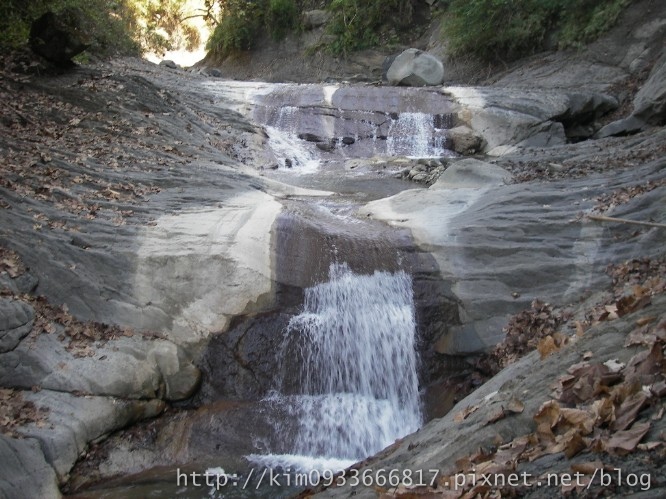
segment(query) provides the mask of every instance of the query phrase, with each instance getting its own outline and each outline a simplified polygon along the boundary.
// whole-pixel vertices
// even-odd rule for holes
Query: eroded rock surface
[[[469,159],[451,165],[429,190],[405,191],[395,196],[369,203],[360,213],[384,220],[396,226],[410,228],[419,244],[433,253],[445,279],[453,282],[453,292],[461,301],[460,315],[463,325],[448,328],[436,347],[441,354],[458,355],[482,351],[495,345],[503,336],[502,330],[509,314],[524,308],[536,297],[559,303],[571,303],[585,295],[586,290],[596,288],[606,279],[602,271],[607,263],[641,254],[650,255],[661,250],[665,236],[660,229],[645,230],[627,241],[617,241],[613,230],[581,218],[581,213],[594,207],[595,198],[605,192],[653,180],[660,181],[666,174],[664,159],[641,167],[640,172],[625,169],[612,176],[592,176],[578,180],[563,180],[549,183],[507,184],[510,174],[496,165]],[[614,216],[630,215],[637,220],[662,220],[666,189],[662,187],[651,192],[643,202],[630,203],[616,209]],[[574,156],[576,148],[569,147],[567,156]]]

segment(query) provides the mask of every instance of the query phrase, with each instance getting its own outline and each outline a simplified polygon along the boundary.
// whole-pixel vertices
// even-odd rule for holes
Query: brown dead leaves
[[[492,355],[497,361],[500,367],[506,366],[531,351],[538,348],[543,357],[558,349],[567,341],[565,337],[556,332],[566,318],[564,314],[550,305],[539,300],[534,300],[530,308],[516,314],[509,319],[509,323],[504,329],[506,336],[504,342],[498,345]]]
[[[642,184],[618,189],[609,193],[603,194],[596,198],[597,203],[594,208],[594,211],[601,213],[606,212],[615,207],[627,203],[636,197],[642,195],[666,184],[666,179],[661,179],[657,180],[651,180]]]
[[[49,93],[43,89],[17,85],[9,78],[0,80],[0,96],[7,105],[0,110],[0,186],[21,196],[52,204],[64,211],[90,220],[96,217],[100,202],[119,203],[136,203],[144,200],[146,196],[159,191],[159,187],[133,182],[110,182],[109,171],[127,171],[139,167],[148,169],[155,163],[153,146],[142,141],[133,133],[134,123],[124,124],[114,113],[93,113],[65,100],[71,95],[56,90]],[[113,212],[108,216],[118,225],[117,220],[125,220],[132,212],[128,210],[121,211],[111,205],[103,207]],[[11,199],[2,202],[2,208],[8,209],[12,207]],[[42,223],[38,230],[48,227]],[[142,158],[129,161],[134,156]]]
[[[6,272],[12,278],[18,277],[24,273],[25,269],[17,253],[4,247],[0,246],[0,272]]]
[[[607,272],[613,280],[613,296],[606,301],[598,304],[585,314],[585,320],[576,321],[572,327],[575,331],[575,336],[582,336],[589,328],[602,322],[620,318],[649,306],[653,296],[666,292],[666,258],[654,259],[644,258],[630,260],[620,264],[608,265]],[[484,363],[489,365],[489,371],[495,372],[533,350],[538,350],[542,359],[558,351],[572,341],[572,336],[561,331],[563,325],[571,319],[571,312],[556,308],[536,298],[532,303],[531,307],[512,316],[504,330],[506,336],[503,342],[497,346],[488,359],[484,359]],[[641,319],[646,325],[655,320],[654,316]]]
[[[91,357],[95,355],[94,344],[99,344],[125,336],[130,337],[134,335],[133,330],[115,325],[110,325],[94,321],[80,322],[70,314],[66,305],[56,307],[50,304],[42,295],[28,300],[35,309],[36,319],[32,330],[32,334],[59,334],[58,338],[62,341],[69,340],[66,349],[76,357]]]
[[[67,305],[57,307],[49,303],[45,296],[15,295],[8,291],[4,291],[15,299],[29,303],[35,309],[35,318],[30,335],[31,339],[40,334],[58,334],[58,338],[62,341],[68,340],[67,350],[76,357],[91,357],[95,355],[93,348],[94,344],[99,344],[122,337],[132,337],[135,333],[129,328],[106,324],[93,321],[81,322],[70,314]],[[25,268],[18,254],[0,245],[0,272],[6,271],[10,277],[15,278],[25,272]],[[143,333],[147,337],[161,337],[156,333]]]
[[[456,461],[456,473],[474,474],[478,479],[485,474],[506,475],[519,472],[521,463],[531,462],[545,455],[561,453],[568,459],[588,452],[620,456],[639,451],[651,451],[664,445],[662,439],[642,443],[652,427],[652,422],[663,418],[665,412],[663,399],[666,395],[666,360],[663,355],[666,344],[666,320],[647,316],[635,321],[635,327],[627,336],[627,345],[643,348],[625,363],[612,359],[602,362],[590,362],[595,356],[583,354],[584,361],[573,365],[557,381],[552,400],[544,402],[533,415],[536,431],[527,435],[520,436],[505,444],[480,450],[475,454]],[[450,484],[455,483],[456,474],[439,478],[437,491],[444,490],[444,497],[495,497],[499,494],[516,494],[515,488],[494,487],[470,485],[462,490],[451,490]],[[607,468],[600,459],[571,466],[572,471],[586,475],[574,485],[562,483],[562,493],[568,493],[591,482],[595,470]],[[503,407],[489,414],[486,423],[492,424],[511,413]],[[454,421],[462,421],[479,410],[481,406],[471,406],[455,416]],[[521,404],[514,409],[523,409]]]
[[[45,426],[48,415],[48,408],[39,408],[32,402],[23,400],[22,392],[10,389],[0,388],[0,433],[14,437],[18,436],[16,429],[22,426],[33,423],[40,427]]]
[[[653,416],[661,410],[658,406],[659,399],[666,394],[666,369],[663,352],[666,341],[666,320],[645,333],[645,337],[654,339],[647,349],[635,354],[626,365],[615,361],[600,363],[583,362],[570,367],[565,375],[560,377],[554,395],[557,399],[545,403],[534,418],[544,453],[564,451],[568,457],[586,449],[618,454],[634,451],[649,428],[649,423],[636,423],[643,411],[653,407]],[[574,436],[579,440],[572,440]]]

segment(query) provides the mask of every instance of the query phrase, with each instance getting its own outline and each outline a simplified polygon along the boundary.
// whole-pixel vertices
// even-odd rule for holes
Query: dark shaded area
[[[73,66],[72,58],[86,50],[90,46],[82,29],[82,13],[75,8],[63,10],[57,14],[51,11],[47,12],[34,21],[31,26],[29,38],[29,45],[34,52],[60,67],[69,67]]]

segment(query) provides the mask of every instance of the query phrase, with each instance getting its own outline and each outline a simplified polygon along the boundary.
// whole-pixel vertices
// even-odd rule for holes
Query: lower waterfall
[[[298,426],[292,454],[249,456],[252,461],[268,466],[289,468],[295,470],[343,468],[367,457],[390,445],[397,439],[418,429],[422,421],[418,387],[415,312],[411,277],[401,270],[394,273],[377,271],[370,275],[354,274],[346,264],[335,263],[330,266],[329,281],[306,289],[303,312],[292,318],[287,329],[289,348],[296,348],[302,359],[300,378],[300,393],[288,396],[290,411],[297,420]]]

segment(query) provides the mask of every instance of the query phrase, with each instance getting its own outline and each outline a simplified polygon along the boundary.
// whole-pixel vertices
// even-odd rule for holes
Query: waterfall
[[[372,455],[406,434],[416,431],[422,422],[418,389],[415,314],[411,278],[402,271],[394,273],[376,271],[373,275],[359,275],[352,272],[346,264],[331,264],[329,281],[306,289],[303,313],[291,319],[287,332],[300,351],[303,362],[300,374],[300,394],[292,397],[292,414],[299,422],[292,455],[272,456],[250,456],[254,461],[266,465],[306,469],[311,468],[344,467]]]
[[[288,168],[295,167],[302,173],[313,173],[318,170],[320,163],[318,156],[314,149],[313,145],[298,139],[296,130],[299,118],[299,108],[292,106],[284,106],[273,110],[265,127],[270,140],[271,150],[280,168]]]
[[[418,112],[406,112],[399,114],[398,119],[392,120],[387,137],[387,154],[392,157],[401,155],[418,158],[443,156],[449,154],[445,147],[445,136],[441,133],[437,133],[434,123],[434,115]]]

